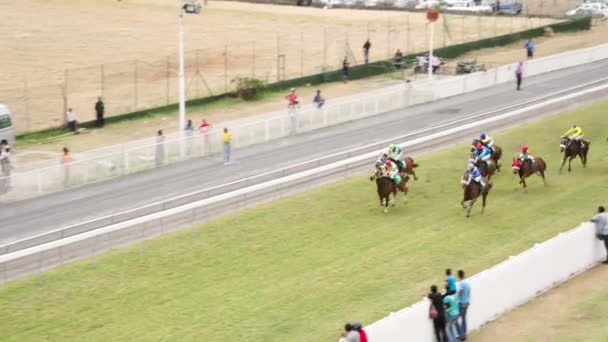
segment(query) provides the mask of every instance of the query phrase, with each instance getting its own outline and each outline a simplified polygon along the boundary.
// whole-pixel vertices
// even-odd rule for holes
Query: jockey
[[[581,148],[584,148],[584,141],[583,139],[584,137],[582,128],[577,126],[578,125],[573,125],[572,128],[568,129],[561,137],[561,138],[565,138],[566,137],[570,140],[574,140],[578,142]]]
[[[494,143],[494,139],[484,133],[481,133],[480,135],[480,139],[481,143],[489,148],[493,151],[494,149],[493,147]]]
[[[519,158],[522,161],[520,162],[524,162],[527,159],[531,161],[533,165],[535,162],[534,158],[533,156],[529,154],[528,148],[525,144],[523,147],[522,145],[521,152]]]
[[[480,159],[485,162],[489,165],[491,165],[491,159],[492,151],[488,147],[483,145],[482,143],[478,143],[476,147],[476,154],[479,158]]]
[[[480,171],[474,164],[470,163],[469,162],[467,169],[471,175],[471,179],[478,183],[483,187],[481,188],[485,188],[486,185],[484,181]]]
[[[399,170],[396,164],[389,159],[384,165],[384,169],[385,175],[392,179],[395,182],[396,186],[400,184],[402,180],[400,174],[399,175]]]
[[[384,152],[382,152],[378,157],[375,162],[376,168],[380,169],[381,170],[385,164],[388,159],[389,159],[387,154]]]
[[[398,145],[392,144],[391,144],[388,149],[388,157],[392,160],[396,162],[401,169],[405,169],[405,163],[403,160],[403,153],[402,149]]]

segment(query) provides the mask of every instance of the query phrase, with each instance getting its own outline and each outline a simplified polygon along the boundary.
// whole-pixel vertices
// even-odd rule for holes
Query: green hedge
[[[544,28],[541,27],[514,33],[436,49],[435,54],[444,58],[452,59],[472,51],[506,45],[525,39],[539,37],[544,35]],[[295,87],[310,85],[316,85],[328,82],[334,82],[342,80],[342,70],[333,70],[327,72],[273,83],[268,85],[268,91],[280,91]],[[395,71],[392,59],[374,62],[364,65],[358,65],[350,68],[350,80],[365,78]],[[153,115],[158,113],[178,110],[177,103],[165,106],[105,118],[107,123],[118,122]],[[555,32],[562,32],[586,30],[591,29],[591,17],[582,17],[549,25]],[[68,131],[60,128],[53,128],[41,131],[16,135],[18,139],[34,139],[38,137],[58,135]],[[225,98],[234,96],[233,92],[187,101],[187,105],[199,105],[211,103]],[[91,128],[95,125],[94,121],[79,123],[80,126]],[[411,61],[421,53],[404,56],[404,61]]]

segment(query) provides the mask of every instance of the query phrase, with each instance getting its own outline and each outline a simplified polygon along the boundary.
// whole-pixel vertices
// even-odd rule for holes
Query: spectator
[[[288,101],[288,108],[293,108],[299,105],[298,96],[295,88],[291,88],[287,96],[286,97]]]
[[[446,306],[446,320],[447,342],[456,342],[457,339],[459,339],[459,333],[460,329],[458,325],[458,319],[460,314],[458,297],[454,292],[452,295],[446,286],[447,291],[443,301]]]
[[[188,119],[187,124],[184,129],[185,132],[187,137],[192,137],[192,136],[194,132],[194,128],[191,119]]]
[[[157,130],[156,144],[155,161],[156,167],[162,166],[164,163],[165,153],[165,149],[164,145],[165,137],[162,130]]]
[[[470,302],[470,286],[469,282],[465,278],[465,272],[459,269],[458,274],[459,281],[458,286],[458,296],[460,307],[460,331],[459,333],[460,337],[460,341],[466,341],[467,331],[467,313]]]
[[[401,68],[403,65],[403,54],[400,49],[398,49],[394,57],[394,64],[396,68],[397,69],[401,69]]]
[[[441,61],[440,58],[434,55],[430,57],[430,59],[432,67],[432,72],[433,74],[437,72],[441,65]]]
[[[368,340],[366,334],[366,333],[363,328],[361,323],[357,322],[356,321],[353,325],[354,330],[358,332],[359,333],[360,341],[361,342],[368,342]]]
[[[364,44],[363,46],[364,60],[365,64],[368,64],[369,62],[369,51],[371,47],[371,43],[369,39],[369,37]]]
[[[203,143],[204,151],[206,154],[210,152],[210,146],[209,131],[211,127],[211,126],[204,118],[199,126],[199,133],[202,135],[203,139]]]
[[[0,144],[0,162],[1,178],[4,178],[2,182],[2,190],[7,192],[10,188],[10,179],[12,167],[11,164],[11,147],[7,144]]]
[[[346,323],[344,329],[346,331],[342,333],[342,338],[339,339],[339,342],[361,342],[359,333],[356,331],[351,323]]]
[[[104,118],[105,107],[101,97],[98,97],[98,99],[95,105],[96,119],[96,125],[99,129],[103,127],[105,123]]]
[[[533,58],[534,50],[535,47],[533,42],[532,39],[530,39],[525,43],[524,47],[526,48],[527,53],[527,57],[528,59],[532,59]]]
[[[517,81],[517,86],[516,90],[521,90],[521,86],[523,77],[523,62],[520,61],[517,66],[516,69],[515,73]]]
[[[602,206],[598,206],[598,213],[589,221],[595,223],[596,231],[596,235],[597,239],[603,241],[607,252],[607,259],[603,263],[608,265],[608,213],[605,212],[605,208]]]
[[[346,84],[349,78],[349,64],[348,59],[345,55],[345,57],[342,64],[342,70],[344,84],[345,82]]]
[[[442,295],[439,293],[436,285],[432,285],[430,289],[430,293],[428,294],[428,298],[431,302],[429,310],[429,314],[433,321],[433,325],[436,338],[438,342],[447,342],[446,322],[445,317],[445,310]]]
[[[318,108],[320,109],[324,104],[325,100],[321,95],[321,91],[318,89],[316,92],[316,94],[313,99],[313,103],[315,103],[317,107]]]
[[[223,151],[224,163],[225,165],[230,163],[231,149],[232,134],[228,132],[228,128],[224,128],[224,132],[222,136],[223,146]]]
[[[75,115],[71,108],[68,108],[68,110],[66,113],[66,119],[68,127],[68,129],[72,132],[76,132],[77,130],[77,120]]]
[[[69,187],[70,179],[70,170],[71,164],[73,161],[69,152],[69,149],[65,146],[62,151],[63,152],[61,157],[60,162],[63,167],[64,171],[64,188],[65,188]]]
[[[456,279],[452,274],[451,269],[447,269],[445,270],[446,278],[446,287],[447,293],[446,291],[445,296],[453,295],[457,292],[457,288]]]

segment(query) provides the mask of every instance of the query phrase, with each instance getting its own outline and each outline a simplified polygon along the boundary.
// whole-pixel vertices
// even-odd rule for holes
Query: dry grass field
[[[97,95],[104,95],[108,116],[173,102],[177,100],[177,9],[173,0],[125,0],[121,1],[83,0],[24,0],[19,2],[0,0],[0,10],[2,14],[0,44],[4,52],[0,56],[3,71],[0,75],[0,102],[7,103],[15,114],[15,125],[20,132],[61,125],[65,106],[73,107],[82,122],[93,118],[93,104]],[[353,64],[362,62],[361,46],[368,36],[372,41],[371,58],[375,60],[392,55],[398,47],[407,53],[426,49],[426,20],[422,13],[307,8],[212,1],[200,16],[186,15],[187,84],[189,97],[220,93],[234,86],[230,81],[239,76],[252,76],[270,81],[319,72],[324,68],[337,69],[346,54]],[[554,19],[475,17],[448,15],[437,31],[437,45],[463,42],[551,23]]]

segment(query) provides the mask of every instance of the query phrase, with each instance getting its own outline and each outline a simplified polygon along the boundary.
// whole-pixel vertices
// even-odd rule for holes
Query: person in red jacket
[[[355,322],[354,324],[353,322],[353,327],[359,334],[360,338],[360,342],[368,342],[368,340],[366,334],[366,333],[362,327],[362,324],[359,322]]]

